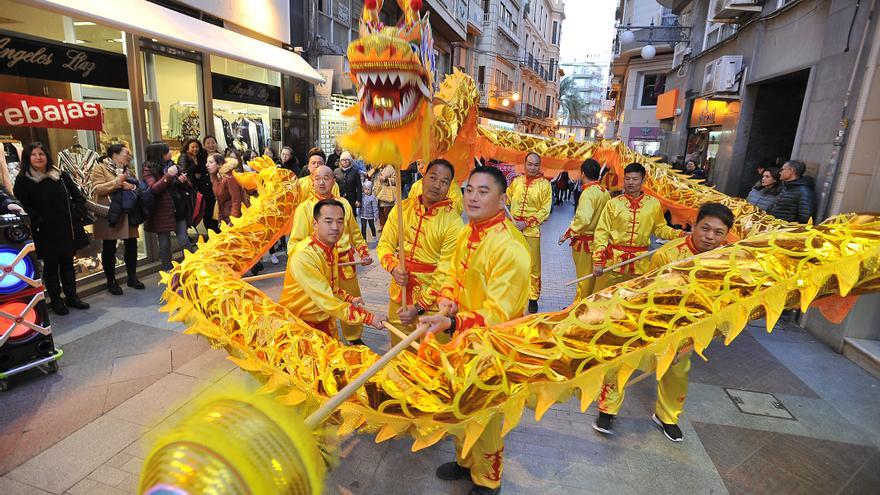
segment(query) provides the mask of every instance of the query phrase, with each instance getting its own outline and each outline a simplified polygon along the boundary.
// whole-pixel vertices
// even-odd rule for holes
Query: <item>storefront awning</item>
[[[196,19],[143,0],[35,0],[27,2],[45,7],[60,13],[114,27],[124,31],[176,45],[206,52],[277,71],[300,78],[314,84],[324,83],[323,77],[296,53],[279,47]]]

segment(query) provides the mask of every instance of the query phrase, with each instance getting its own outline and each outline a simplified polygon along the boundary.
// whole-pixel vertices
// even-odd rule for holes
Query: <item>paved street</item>
[[[708,363],[695,358],[683,421],[684,443],[672,444],[650,423],[654,393],[652,380],[645,380],[631,389],[612,438],[601,437],[590,428],[596,406],[581,415],[575,403],[556,405],[539,424],[527,417],[506,439],[503,492],[508,494],[587,493],[655,494],[690,493],[876,493],[880,477],[880,382],[800,329],[781,323],[771,335],[764,332],[762,322],[755,322],[729,348],[716,341],[707,351]],[[58,375],[45,376],[39,371],[12,381],[10,391],[0,396],[0,494],[133,493],[143,459],[157,435],[175,423],[199,395],[237,383],[255,386],[256,381],[226,360],[224,351],[214,350],[202,339],[182,334],[182,326],[167,323],[159,310],[157,277],[152,276],[147,291],[127,290],[122,298],[102,293],[88,299],[93,309],[52,319],[56,342],[65,352]],[[410,452],[411,441],[399,440],[376,444],[370,436],[348,437],[342,444],[340,465],[327,477],[327,494],[464,494],[470,485],[465,482],[442,482],[433,476],[434,467],[453,458],[452,442],[447,440],[417,453]],[[568,248],[556,246],[555,240],[565,228],[574,209],[568,205],[557,208],[544,228],[544,294],[540,302],[542,311],[567,307],[575,293],[562,285],[574,275]],[[361,272],[362,287],[370,308],[384,312],[388,275],[373,266]],[[389,347],[385,334],[369,329],[364,339],[377,353]],[[260,287],[277,296],[281,282],[264,282]]]

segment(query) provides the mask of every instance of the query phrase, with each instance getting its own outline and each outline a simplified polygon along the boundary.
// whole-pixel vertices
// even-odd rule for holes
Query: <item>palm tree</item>
[[[586,103],[579,93],[578,89],[575,84],[575,79],[570,76],[562,79],[560,83],[559,90],[560,109],[568,125],[578,125],[586,122],[587,116],[585,112]]]

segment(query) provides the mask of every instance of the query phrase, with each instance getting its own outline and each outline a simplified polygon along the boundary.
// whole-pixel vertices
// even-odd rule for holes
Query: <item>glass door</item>
[[[145,49],[143,53],[144,93],[148,141],[164,140],[173,151],[175,159],[184,141],[191,138],[200,140],[204,134],[204,101],[201,64],[197,57],[193,56],[193,60],[169,56]]]

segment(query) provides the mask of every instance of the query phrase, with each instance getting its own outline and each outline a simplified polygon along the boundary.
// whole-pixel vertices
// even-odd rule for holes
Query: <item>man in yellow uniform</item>
[[[463,197],[460,186],[454,181],[452,181],[449,186],[446,196],[449,200],[457,213],[461,215],[463,211]],[[418,179],[411,187],[409,193],[409,197],[417,196],[423,193],[423,179]]]
[[[550,183],[541,173],[541,157],[535,153],[529,153],[526,157],[525,167],[526,175],[516,177],[507,188],[507,195],[510,199],[510,209],[515,225],[521,230],[527,241],[531,261],[528,311],[535,314],[538,310],[537,302],[540,296],[541,288],[540,226],[548,217],[551,211],[552,195],[552,188]]]
[[[569,238],[573,259],[578,279],[593,272],[593,256],[591,248],[597,223],[606,203],[611,199],[610,193],[599,183],[600,167],[598,162],[592,159],[586,159],[581,166],[581,178],[584,187],[580,197],[574,217],[568,229],[562,235],[558,241],[560,245]],[[591,295],[595,284],[595,276],[579,282],[577,288],[576,301]]]
[[[297,181],[303,200],[312,199],[315,195],[315,189],[314,185],[315,179],[315,171],[320,167],[325,165],[326,158],[324,153],[319,147],[313,147],[308,151],[307,164],[309,174],[298,179]],[[339,186],[334,182],[331,193],[334,197],[339,196]]]
[[[674,262],[683,260],[719,247],[723,244],[734,221],[734,216],[730,209],[720,203],[709,203],[701,206],[691,235],[671,241],[654,253],[651,258],[650,270],[654,270]],[[652,419],[668,439],[674,442],[683,441],[683,434],[677,424],[683,409],[688,386],[691,351],[676,358],[658,383],[655,410]],[[616,380],[604,383],[598,404],[599,414],[593,425],[594,429],[605,434],[613,434],[613,421],[620,409],[624,399],[624,390],[617,390]]]
[[[522,234],[504,214],[506,179],[498,169],[491,167],[477,167],[471,172],[464,195],[465,207],[470,222],[459,233],[438,303],[440,314],[420,317],[420,323],[430,325],[429,332],[445,332],[449,335],[476,327],[482,327],[508,321],[521,315],[528,296],[528,281],[530,266],[527,246]],[[462,445],[456,441],[457,461],[444,464],[437,469],[436,475],[443,480],[471,479],[474,484],[469,494],[476,495],[499,493],[503,463],[503,440],[501,436],[501,417],[494,416],[466,455],[462,455]]]
[[[595,292],[641,275],[647,271],[649,260],[645,258],[608,272],[603,268],[630,260],[648,251],[652,234],[660,238],[670,240],[680,237],[685,233],[667,225],[660,202],[656,198],[646,195],[642,190],[646,172],[644,167],[638,163],[630,163],[624,170],[624,194],[616,197],[607,202],[600,216],[594,232],[593,252],[594,256],[594,277],[598,278],[593,292]]]
[[[336,319],[351,324],[364,324],[381,327],[384,317],[372,314],[364,308],[362,298],[347,292],[339,287],[336,244],[347,229],[344,204],[335,199],[325,199],[317,202],[310,207],[312,214],[312,234],[294,244],[289,257],[280,303],[313,327],[322,331],[332,338],[337,339]]]
[[[436,159],[429,163],[425,172],[423,190],[402,202],[403,220],[405,236],[405,266],[399,266],[398,216],[400,209],[397,205],[391,211],[377,247],[377,255],[381,264],[393,277],[389,290],[390,299],[388,308],[389,322],[408,334],[414,330],[418,315],[438,313],[436,301],[444,280],[459,232],[464,227],[461,217],[447,197],[447,192],[454,181],[454,167],[446,159]],[[401,306],[402,290],[406,291],[407,308]],[[392,333],[392,344],[396,344],[400,339]]]
[[[293,225],[291,232],[291,246],[308,237],[313,233],[312,209],[320,200],[331,199],[342,202],[344,209],[344,229],[339,240],[335,245],[340,263],[354,261],[355,250],[359,254],[363,265],[368,265],[372,263],[366,243],[359,228],[354,214],[349,203],[338,196],[331,194],[335,181],[333,172],[325,165],[318,166],[312,175],[314,180],[315,194],[301,203],[294,212]],[[354,266],[338,267],[338,281],[339,287],[355,297],[360,297],[361,293]],[[342,327],[342,332],[345,339],[353,345],[364,345],[362,340],[363,324],[349,324],[343,320]]]

